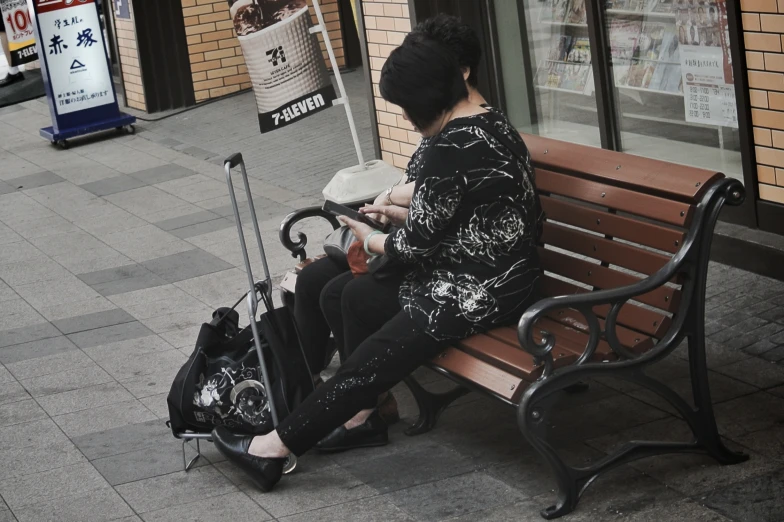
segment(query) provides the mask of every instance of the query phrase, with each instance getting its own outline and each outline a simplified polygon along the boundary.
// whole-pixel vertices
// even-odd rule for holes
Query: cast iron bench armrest
[[[536,342],[534,336],[536,323],[552,311],[570,308],[577,310],[584,316],[589,327],[589,338],[585,350],[574,364],[579,365],[589,361],[594,355],[602,334],[615,354],[624,360],[638,357],[622,346],[616,332],[618,313],[627,301],[663,286],[679,273],[686,273],[684,284],[684,298],[679,307],[685,310],[689,307],[695,288],[696,253],[707,243],[708,251],[713,230],[705,230],[713,227],[723,204],[740,205],[746,195],[742,183],[728,177],[716,183],[708,189],[700,202],[681,249],[658,271],[634,284],[611,289],[593,291],[580,294],[545,298],[536,303],[525,312],[518,323],[518,337],[521,347],[533,356],[536,362],[545,364],[542,378],[546,377],[553,372],[553,360],[552,351],[556,344],[555,336],[547,332],[540,332],[543,338],[541,343]],[[680,333],[686,313],[677,313],[672,324],[660,343],[668,346]],[[600,305],[610,305],[610,310],[605,319],[605,329],[603,333],[593,307]]]
[[[293,257],[299,256],[301,262],[306,260],[306,255],[305,248],[307,244],[307,236],[302,232],[297,232],[298,241],[291,239],[291,230],[294,225],[300,221],[308,218],[317,217],[324,218],[336,229],[340,227],[340,223],[334,214],[324,211],[320,206],[314,206],[297,210],[287,215],[281,223],[279,231],[279,238],[283,246],[291,252]]]

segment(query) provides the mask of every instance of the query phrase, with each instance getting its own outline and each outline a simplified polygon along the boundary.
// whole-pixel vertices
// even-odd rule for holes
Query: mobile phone
[[[368,225],[375,229],[382,231],[386,228],[386,225],[369,217],[368,216],[346,206],[336,203],[332,201],[326,200],[323,206],[323,210],[338,216],[345,216]]]

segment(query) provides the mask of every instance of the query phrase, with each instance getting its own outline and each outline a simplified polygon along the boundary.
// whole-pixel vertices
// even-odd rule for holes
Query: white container
[[[345,205],[360,203],[372,200],[388,188],[401,180],[402,174],[397,168],[381,160],[373,160],[365,163],[365,170],[359,165],[340,170],[323,190],[323,195],[326,200]]]

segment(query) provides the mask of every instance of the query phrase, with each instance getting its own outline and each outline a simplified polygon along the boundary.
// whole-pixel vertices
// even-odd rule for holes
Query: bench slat
[[[622,239],[675,254],[683,243],[685,235],[684,231],[672,229],[658,225],[621,216],[575,203],[541,195],[542,207],[548,219],[575,226],[616,238]]]
[[[610,289],[637,283],[642,279],[638,277],[558,252],[540,247],[539,252],[543,267],[545,270],[599,289]],[[635,300],[666,311],[670,311],[679,304],[680,291],[670,287],[662,286],[642,295],[635,297]]]
[[[653,347],[654,341],[650,336],[646,336],[617,324],[616,329],[616,334],[622,346],[637,353],[643,353]],[[571,328],[579,332],[580,336],[579,339],[587,338],[589,329],[584,317],[577,310],[567,309],[555,312],[548,317],[553,321]],[[599,324],[603,331],[606,323],[604,319],[599,319]]]
[[[686,226],[690,221],[693,206],[676,201],[575,177],[546,170],[536,169],[536,185],[541,192],[560,195],[647,218],[682,227]]]
[[[671,319],[662,313],[643,308],[633,303],[627,303],[618,314],[618,324],[651,336],[659,339],[669,327]],[[541,280],[541,289],[543,294],[551,297],[586,293],[588,290],[568,282],[545,275]],[[606,318],[610,310],[610,305],[594,306],[594,311],[599,317]]]
[[[522,379],[493,366],[462,351],[457,348],[448,348],[440,355],[429,362],[431,367],[440,368],[460,378],[473,383],[510,402],[518,404],[524,390],[527,386],[527,382]]]
[[[641,249],[630,245],[549,222],[544,225],[541,241],[548,244],[613,265],[617,265],[643,274],[650,275],[661,269],[671,258],[662,254]]]
[[[636,191],[664,196],[690,202],[697,202],[712,183],[724,177],[723,174],[703,169],[617,152],[526,134],[521,134],[531,154],[534,165],[539,168],[575,173],[583,177],[590,177],[608,183],[621,185]]]
[[[547,322],[548,327],[542,327],[536,331],[534,337],[537,342],[542,342],[541,330],[547,331],[555,335],[557,343],[553,350],[554,365],[557,367],[574,362],[584,351],[587,341],[587,336],[581,336],[580,332],[574,331],[574,335],[567,331],[569,327],[555,323]],[[489,331],[487,335],[508,343],[519,344],[517,332],[513,327],[504,327]],[[601,360],[614,357],[612,350],[606,342],[600,341],[596,351],[596,359]]]
[[[496,335],[497,330],[493,330],[485,334],[475,335],[456,343],[458,348],[488,363],[520,378],[532,381],[539,377],[542,368],[534,364],[533,357],[522,349],[517,341],[516,335],[510,339]],[[559,361],[560,365],[570,364],[577,359],[571,351],[559,346],[553,350],[553,357]],[[537,340],[542,341],[540,336]]]

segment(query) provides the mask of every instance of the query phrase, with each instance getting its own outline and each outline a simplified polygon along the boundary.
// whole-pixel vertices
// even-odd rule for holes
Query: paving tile
[[[137,423],[153,420],[155,417],[149,410],[136,400],[119,403],[92,409],[88,414],[80,412],[57,416],[52,418],[69,437],[75,437],[86,434]]]
[[[182,471],[118,486],[115,488],[135,512],[143,515],[148,512],[218,497],[231,493],[236,493],[237,489],[221,474],[211,466],[206,466],[186,472]]]
[[[160,419],[169,419],[169,413],[167,401],[168,392],[142,398],[138,400]]]
[[[65,181],[64,179],[56,174],[46,171],[48,172],[41,172],[7,180],[6,181],[8,184],[20,190],[26,190],[58,183]]]
[[[366,485],[347,471],[336,466],[331,466],[320,470],[301,474],[297,473],[293,480],[283,480],[276,486],[274,495],[268,495],[263,493],[246,477],[240,472],[243,479],[240,488],[266,511],[276,518],[319,509],[329,506],[376,496],[378,491]],[[307,494],[303,495],[306,490]]]
[[[12,288],[8,285],[2,281],[0,281],[0,302],[5,302],[12,301],[16,300],[20,298]]]
[[[0,405],[18,402],[26,399],[30,399],[30,395],[26,391],[18,382],[12,381],[0,384]]]
[[[364,500],[346,503],[317,510],[281,518],[279,522],[327,522],[342,521],[363,522],[414,522],[416,519],[407,514],[386,499],[378,498]]]
[[[68,302],[50,305],[42,305],[37,307],[37,311],[45,318],[51,322],[61,321],[79,316],[108,312],[117,309],[109,300],[102,296],[96,295],[87,299]]]
[[[60,352],[31,359],[26,359],[4,365],[13,374],[16,379],[21,380],[46,376],[83,367],[92,362],[84,353],[77,349],[69,349]]]
[[[714,406],[717,422],[722,432],[741,443],[747,434],[779,424],[784,424],[784,399],[775,395],[764,392],[759,392],[754,394],[745,396],[723,403]]]
[[[218,258],[200,249],[195,249],[148,261],[142,264],[145,268],[171,283],[193,278],[233,268],[233,266]]]
[[[174,283],[177,287],[210,306],[229,306],[239,299],[242,295],[248,291],[248,280],[245,272],[235,268]]]
[[[21,383],[32,397],[38,397],[57,394],[108,383],[115,382],[113,378],[96,364],[91,361],[85,361],[83,364],[67,370],[20,380]]]
[[[134,516],[133,512],[124,500],[112,489],[107,488],[83,494],[47,500],[15,510],[19,522],[99,522],[112,521]]]
[[[74,276],[70,275],[52,280],[20,285],[14,287],[17,292],[22,297],[31,305],[36,308],[68,303],[90,299],[99,295],[87,285]]]
[[[163,231],[153,225],[149,225],[133,229],[109,234],[103,239],[112,247],[137,262],[149,261],[161,257],[168,256],[193,249],[191,244],[177,238],[168,232]]]
[[[8,184],[9,183],[4,182],[0,182],[0,195],[8,194],[16,191],[17,189],[16,187]]]
[[[481,508],[488,509],[522,500],[523,496],[499,480],[480,472],[475,472],[421,485],[392,493],[385,496],[401,509],[419,520],[438,521],[468,514]]]
[[[42,252],[29,242],[29,241],[24,240],[5,243],[0,251],[0,265],[29,260],[45,256]]]
[[[423,448],[418,448],[379,458],[368,457],[362,461],[344,465],[336,457],[336,462],[367,485],[373,487],[381,493],[387,493],[424,483],[459,475],[476,469],[476,465],[455,451],[450,449],[437,446],[430,446]]]
[[[182,447],[181,442],[175,439],[170,432],[167,442],[156,445],[150,445],[142,449],[104,458],[93,460],[92,463],[96,468],[112,486],[128,483],[182,471],[183,467]],[[193,469],[209,464],[205,459],[198,459],[194,465]]]
[[[123,385],[136,398],[140,399],[166,393],[170,390],[174,376],[170,369],[166,369],[136,378],[123,380]]]
[[[153,223],[157,227],[165,231],[171,231],[215,220],[220,218],[220,216],[214,213],[207,211],[194,212],[195,213],[177,217]]]
[[[67,337],[58,334],[58,336],[40,340],[8,346],[0,349],[0,363],[5,364],[10,364],[30,359],[48,356],[72,350],[78,349]]]
[[[218,520],[229,520],[233,522],[263,522],[273,518],[243,493],[230,493],[222,496],[212,498],[205,501],[199,501],[145,513],[144,522],[177,522],[203,520],[207,521]]]
[[[735,520],[762,521],[774,522],[784,519],[784,472],[779,471],[770,474],[749,478],[712,493],[702,500],[706,506],[710,507]]]
[[[130,272],[133,274],[126,277],[119,277],[109,280],[92,283],[87,282],[94,290],[104,296],[110,296],[163,285],[167,282],[139,265],[133,265],[135,268]],[[92,274],[84,274],[79,276],[80,278],[94,274],[104,272],[103,270]]]
[[[755,357],[752,357],[735,363],[730,366],[719,368],[716,371],[723,373],[729,376],[761,388],[767,388],[779,385],[784,384],[784,367],[775,364]]]
[[[9,479],[60,468],[87,461],[84,457],[70,441],[49,439],[44,442],[20,447],[15,446],[8,449],[0,450],[0,480]],[[19,429],[26,424],[18,424],[10,426],[11,429]],[[58,430],[58,434],[64,438],[63,434]]]
[[[130,176],[151,185],[195,175],[196,172],[175,164],[168,164],[130,173]]]
[[[129,381],[168,370],[172,372],[173,377],[181,366],[186,362],[187,358],[184,354],[177,350],[162,351],[150,352],[142,356],[132,353],[117,353],[100,358],[97,363],[111,375],[120,382]]]
[[[70,274],[64,267],[50,258],[40,253],[31,258],[14,261],[0,265],[0,278],[10,286],[15,287],[40,281],[50,281],[59,279],[65,277],[67,278]]]
[[[81,188],[97,196],[105,196],[141,187],[148,184],[136,178],[126,175],[116,177],[103,179],[81,185]]]
[[[217,231],[221,231],[229,229],[233,230],[235,226],[232,221],[224,218],[219,218],[213,220],[180,228],[171,231],[172,234],[181,239],[186,239],[205,234]]]
[[[142,450],[150,447],[167,445],[175,440],[170,429],[166,425],[158,419],[73,437],[73,442],[90,461]]]
[[[18,327],[2,331],[0,331],[0,348],[4,348],[9,346],[26,343],[49,338],[60,336],[60,333],[51,323],[45,322],[37,323],[27,327]]]
[[[95,409],[103,406],[115,404],[133,400],[134,398],[126,389],[116,382],[110,382],[93,386],[81,387],[79,389],[50,395],[40,396],[36,400],[49,415],[53,416]]]
[[[134,321],[134,318],[125,311],[120,309],[114,309],[106,311],[77,316],[57,321],[53,321],[53,325],[65,335],[126,323]]]
[[[45,411],[39,407],[37,403],[31,399],[0,405],[0,424],[4,426],[11,426],[42,419],[47,417]]]
[[[153,334],[147,327],[136,321],[93,329],[72,334],[67,337],[76,345],[84,349],[107,344],[115,342],[139,338]]]
[[[142,337],[109,343],[84,349],[85,353],[99,364],[118,358],[124,359],[130,357],[141,359],[146,355],[160,352],[171,351],[175,348],[155,334]],[[128,379],[127,375],[124,380]]]
[[[13,511],[45,501],[83,495],[90,493],[96,494],[100,489],[109,488],[108,484],[94,468],[88,463],[80,463],[40,473],[0,481],[0,494]]]

